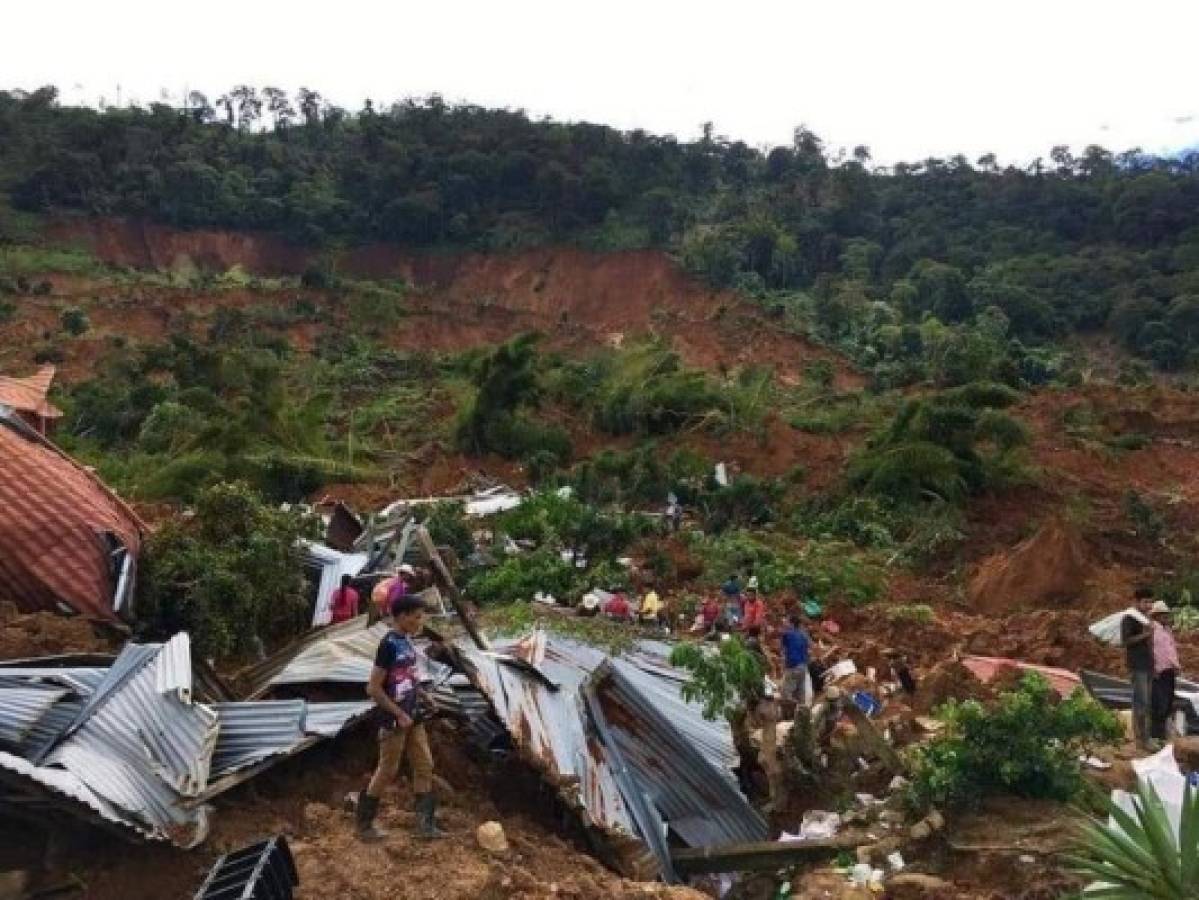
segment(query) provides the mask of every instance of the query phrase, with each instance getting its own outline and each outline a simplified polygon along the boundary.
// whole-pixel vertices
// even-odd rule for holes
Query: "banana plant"
[[[1199,791],[1188,785],[1184,793],[1179,830],[1175,833],[1163,803],[1153,786],[1139,780],[1133,798],[1134,816],[1109,800],[1109,812],[1118,828],[1110,828],[1106,822],[1093,821],[1084,826],[1077,849],[1064,861],[1074,872],[1095,882],[1082,893],[1081,897],[1108,900],[1199,900]]]

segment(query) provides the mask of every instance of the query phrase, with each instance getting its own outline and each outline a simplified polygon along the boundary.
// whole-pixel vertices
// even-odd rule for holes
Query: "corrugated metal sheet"
[[[1130,709],[1132,690],[1129,679],[1123,679],[1083,669],[1080,673],[1082,683],[1096,700],[1106,706],[1117,709]],[[1199,683],[1179,678],[1176,683],[1176,697],[1190,701],[1183,706],[1187,732],[1191,735],[1199,735]]]
[[[124,816],[119,810],[99,796],[73,773],[59,769],[39,767],[22,758],[0,750],[0,781],[7,781],[27,792],[32,785],[58,799],[65,799],[75,805],[75,812],[87,818],[97,817],[105,822],[138,832],[141,836],[152,839],[162,837],[155,832],[141,827]]]
[[[62,605],[94,618],[117,620],[113,605],[116,580],[102,534],[111,531],[135,557],[139,554],[144,527],[138,518],[99,480],[18,419],[8,407],[0,405],[0,595],[12,600],[22,611],[57,610]]]
[[[207,786],[210,763],[220,726],[215,712],[203,705],[185,703],[174,693],[163,694],[158,691],[160,665],[166,657],[157,652],[149,664],[143,665],[82,722],[68,739],[56,747],[44,760],[47,765],[59,764],[74,772],[99,794],[134,815],[150,815],[149,821],[174,827],[195,825],[187,815],[180,819],[173,809],[179,796],[196,796]]]
[[[31,730],[67,692],[61,689],[30,687],[0,688],[0,742],[15,745],[21,744]]]
[[[662,820],[689,846],[698,847],[765,841],[769,835],[767,825],[730,780],[712,763],[676,724],[678,720],[668,715],[614,667],[610,666],[598,672],[595,690],[606,713],[607,729],[601,736],[607,744],[615,744],[633,775],[638,790],[649,798]]]
[[[19,747],[20,754],[28,760],[39,759],[56,742],[75,719],[82,708],[84,701],[63,699],[57,703],[40,718],[30,730]]]
[[[308,704],[302,698],[293,700],[223,703],[214,705],[220,726],[212,761],[212,777],[226,775],[279,753],[286,752],[302,740],[305,734],[303,727]]]
[[[161,694],[173,694],[185,704],[191,703],[193,671],[190,649],[190,637],[185,633],[179,633],[166,642],[159,651],[156,661],[156,690]]]
[[[82,697],[90,696],[103,681],[109,669],[93,667],[62,669],[62,668],[21,667],[0,669],[0,687],[15,687],[26,686],[32,683],[44,684],[48,686],[61,686]]]
[[[168,839],[182,847],[194,846],[207,835],[209,811],[203,802],[241,780],[224,776],[253,765],[270,765],[273,757],[296,752],[339,732],[374,708],[370,701],[308,704],[304,700],[203,704],[191,701],[190,640],[184,633],[161,645],[127,645],[109,669],[27,666],[0,669],[0,730],[20,739],[11,742],[21,755],[0,753],[0,778],[12,789],[40,792],[74,801],[71,811],[121,824],[149,838]]]
[[[365,684],[369,678],[379,644],[391,626],[383,620],[369,627],[363,627],[367,618],[363,616],[351,622],[328,629],[322,638],[308,643],[270,679],[270,685],[306,684],[327,682],[357,684]],[[422,655],[420,659],[421,676],[428,680],[436,680],[448,674],[446,667]],[[419,650],[425,642],[416,641]],[[357,627],[345,628],[354,623]]]
[[[350,701],[340,702],[308,703],[303,729],[307,734],[325,737],[334,737],[353,722],[371,713],[375,707],[374,701]]]
[[[483,652],[464,642],[458,648],[476,669],[476,677],[516,744],[539,760],[557,783],[578,783],[578,800],[590,821],[609,831],[639,836],[656,855],[664,877],[673,878],[666,838],[667,827],[691,847],[766,840],[767,826],[740,793],[731,770],[739,762],[727,722],[705,720],[698,706],[682,700],[681,689],[686,677],[667,663],[668,646],[649,642],[614,660],[601,650],[579,642],[538,632],[524,639],[499,645],[494,653]],[[504,660],[515,658],[533,666],[559,690]]]
[[[68,737],[85,724],[114,695],[124,687],[126,683],[151,662],[158,652],[158,645],[140,644],[127,644],[104,675],[88,696],[75,721],[64,731],[63,738]],[[40,759],[33,761],[41,763]]]

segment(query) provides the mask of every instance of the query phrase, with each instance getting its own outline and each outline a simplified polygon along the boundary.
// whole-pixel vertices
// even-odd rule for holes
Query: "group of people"
[[[636,622],[643,625],[667,628],[669,624],[665,604],[651,584],[647,584],[645,593],[635,609],[624,590],[618,587],[602,602],[595,593],[590,593],[583,598],[578,609],[579,616],[599,616],[616,621],[625,622]]]
[[[419,573],[410,564],[401,564],[393,575],[382,579],[375,584],[370,595],[371,605],[370,610],[372,622],[389,616],[391,604],[397,600],[418,592]],[[362,613],[360,592],[353,587],[351,575],[346,574],[341,577],[339,587],[332,592],[330,599],[330,624],[337,624],[355,618]]]
[[[691,630],[692,634],[712,634],[738,630],[748,634],[755,630],[762,631],[766,622],[766,604],[759,592],[756,576],[750,575],[743,589],[739,575],[733,573],[720,589],[720,596],[709,596],[704,599]]]
[[[1162,600],[1154,600],[1152,589],[1142,588],[1136,591],[1136,606],[1139,616],[1127,614],[1121,622],[1121,641],[1125,649],[1132,688],[1132,715],[1134,736],[1141,749],[1154,749],[1168,737],[1168,723],[1174,707],[1176,681],[1180,665],[1176,642],[1169,627],[1170,609]]]

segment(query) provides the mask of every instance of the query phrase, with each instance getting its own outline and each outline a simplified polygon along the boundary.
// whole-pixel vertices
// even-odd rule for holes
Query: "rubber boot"
[[[379,799],[370,796],[366,791],[362,791],[359,795],[356,808],[356,831],[359,839],[368,842],[377,842],[385,839],[388,835],[387,831],[375,825],[374,821],[379,807]]]
[[[446,833],[437,827],[435,816],[437,804],[435,795],[432,792],[416,796],[416,837],[426,840],[435,840],[447,837]]]

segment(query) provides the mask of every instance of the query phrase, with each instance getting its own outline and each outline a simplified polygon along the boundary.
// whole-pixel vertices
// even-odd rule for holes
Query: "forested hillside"
[[[1170,371],[1190,366],[1199,319],[1199,152],[1167,159],[1090,147],[1077,157],[1061,146],[1026,168],[999,168],[992,156],[927,160],[890,167],[873,166],[867,147],[832,154],[812,132],[797,128],[792,145],[760,150],[713,134],[710,126],[696,142],[593,125],[533,121],[521,112],[449,105],[437,98],[348,111],[329,105],[315,92],[240,87],[213,102],[194,93],[186,111],[164,106],[98,110],[57,106],[55,90],[0,92],[0,181],[17,211],[62,210],[139,217],[181,227],[269,230],[310,246],[380,241],[499,250],[572,240],[597,250],[657,246],[676,251],[688,267],[714,283],[765,298],[772,309],[847,352],[889,384],[955,379],[928,344],[944,344],[946,328],[969,322],[1010,345],[997,355],[976,347],[956,348],[970,365],[1035,382],[1059,373],[1060,363],[1026,349],[1108,324],[1128,348]],[[11,215],[0,221],[0,231],[16,229]]]

